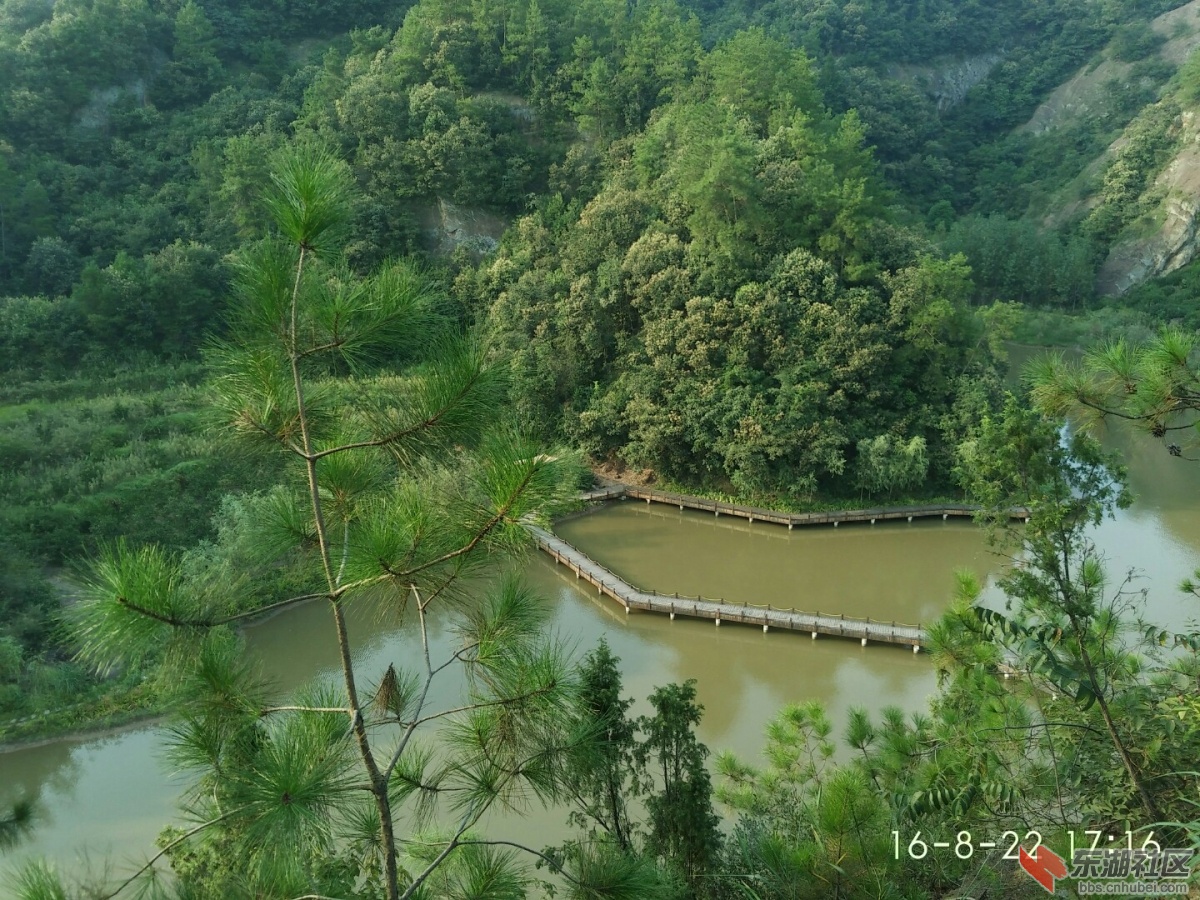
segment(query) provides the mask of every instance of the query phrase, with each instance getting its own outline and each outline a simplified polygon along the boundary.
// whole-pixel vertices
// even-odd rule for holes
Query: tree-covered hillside
[[[952,491],[953,450],[997,394],[1002,363],[995,350],[1014,325],[1013,306],[1087,309],[1108,250],[1157,215],[1146,188],[1186,140],[1194,64],[1167,80],[1195,24],[1145,24],[1168,7],[1162,3],[832,4],[594,0],[422,0],[410,8],[370,2],[225,4],[211,0],[4,0],[0,5],[0,372],[13,387],[2,416],[6,546],[12,569],[6,604],[49,595],[39,572],[97,547],[163,488],[156,466],[218,472],[181,438],[201,426],[152,382],[128,373],[191,371],[207,338],[222,333],[232,274],[230,254],[264,236],[258,198],[273,155],[289,144],[324,146],[348,162],[358,185],[345,265],[362,276],[396,255],[422,254],[446,295],[437,313],[456,326],[483,327],[512,379],[512,401],[526,427],[582,448],[598,460],[641,466],[698,489],[775,494],[778,502]],[[1106,116],[1067,121],[1037,134],[1020,129],[1057,84],[1087,62],[1127,66],[1125,80],[1102,84]],[[161,535],[181,547],[206,536],[226,481],[183,476],[172,483],[196,489],[194,510]],[[1187,268],[1171,281],[1139,288],[1133,303],[1168,316],[1189,317]],[[26,662],[51,654],[48,604],[32,601],[18,628]],[[930,78],[965,57],[986,62],[948,102]],[[1099,201],[1070,201],[1083,172],[1099,185]],[[111,388],[79,390],[80,379],[113,379]],[[98,430],[110,403],[127,417]],[[1046,196],[1063,197],[1064,208],[1047,219]],[[1108,161],[1092,162],[1131,123]],[[133,382],[145,393],[103,403]]]
[[[927,0],[420,0],[392,5],[375,0],[0,0],[0,741],[175,706],[178,759],[195,774],[195,831],[162,839],[178,883],[134,886],[176,897],[519,898],[546,887],[516,856],[531,849],[561,896],[671,900],[1028,896],[1041,889],[1005,863],[947,855],[935,866],[902,858],[891,836],[950,827],[1063,836],[1082,821],[1120,833],[1154,821],[1162,840],[1195,845],[1197,635],[1148,630],[1109,588],[1085,529],[1127,502],[1120,468],[1083,435],[1063,443],[1058,424],[1005,395],[1005,340],[1022,329],[1196,323],[1200,0]],[[1029,560],[1002,580],[1008,612],[985,609],[970,581],[929,636],[942,686],[926,716],[853,714],[844,739],[854,761],[835,765],[832,726],[819,708],[790,706],[772,727],[767,768],[721,756],[717,792],[731,818],[721,830],[692,685],[657,688],[651,715],[631,720],[614,658],[602,647],[582,666],[546,635],[536,601],[512,585],[481,597],[467,576],[522,544],[528,520],[551,513],[577,488],[574,455],[686,487],[790,506],[955,496],[986,508],[1004,551]],[[361,595],[419,617],[446,600],[465,643],[445,664],[465,668],[464,706],[425,708],[434,660],[405,660],[374,685],[359,684],[341,608]],[[245,666],[236,624],[314,597],[329,603],[342,663],[342,687],[276,707]],[[1153,394],[1153,416],[1194,412],[1193,344],[1171,331],[1145,355],[1118,346],[1087,379],[1059,366],[1038,396],[1051,412]],[[474,830],[492,804],[570,803],[560,846],[489,845]],[[20,875],[25,898],[68,897],[54,873],[34,865]],[[449,756],[407,742],[418,727],[446,721]],[[19,840],[29,809],[0,810],[0,846]],[[1019,534],[1000,529],[1015,505],[1031,511]],[[438,832],[437,806],[453,808],[459,830]]]

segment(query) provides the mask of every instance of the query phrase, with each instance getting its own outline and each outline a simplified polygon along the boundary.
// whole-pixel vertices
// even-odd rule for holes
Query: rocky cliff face
[[[1005,55],[1002,50],[962,59],[951,59],[927,66],[896,66],[889,69],[889,74],[896,79],[909,82],[923,89],[936,104],[940,113],[962,102],[970,90],[984,80]]]
[[[1084,66],[1069,80],[1057,88],[1037,109],[1028,121],[1017,130],[1033,134],[1042,134],[1084,117],[1108,117],[1108,86],[1110,82],[1128,82],[1134,69],[1130,63],[1107,57],[1095,65]],[[1152,20],[1151,27],[1168,40],[1159,48],[1159,55],[1167,61],[1180,66],[1200,45],[1200,0],[1191,1]]]
[[[422,211],[420,216],[428,250],[439,255],[450,255],[460,249],[466,249],[475,259],[479,259],[496,249],[498,242],[509,222],[500,216],[480,210],[459,206],[439,197],[436,204]]]
[[[1175,142],[1175,155],[1142,194],[1143,214],[1126,228],[1113,245],[1097,276],[1097,291],[1106,296],[1119,295],[1147,279],[1169,273],[1192,261],[1200,250],[1200,128],[1195,111],[1184,110],[1180,135]],[[1084,119],[1106,118],[1110,81],[1126,82],[1132,77],[1133,66],[1110,57],[1084,67],[1054,91],[1018,131],[1034,135],[1045,134]],[[1150,25],[1167,40],[1158,50],[1164,60],[1180,66],[1193,52],[1200,52],[1200,0],[1192,0],[1154,19]],[[1045,227],[1059,227],[1094,206],[1105,169],[1127,140],[1122,134],[1088,168],[1078,181],[1092,186],[1083,193],[1055,204],[1041,222]]]
[[[1185,137],[1175,158],[1163,169],[1148,192],[1150,196],[1161,198],[1151,211],[1132,225],[1112,247],[1098,274],[1097,289],[1102,295],[1119,295],[1146,279],[1167,274],[1190,262],[1197,254],[1200,244],[1198,237],[1200,209],[1200,134],[1193,113],[1185,116]]]

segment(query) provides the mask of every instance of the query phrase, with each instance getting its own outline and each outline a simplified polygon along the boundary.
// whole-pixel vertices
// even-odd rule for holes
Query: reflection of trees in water
[[[334,625],[327,604],[313,603],[289,610],[247,629],[249,650],[259,659],[263,673],[278,689],[281,695],[286,695],[313,681],[321,683],[335,677],[340,680],[340,662],[335,641],[331,640]],[[420,637],[416,621],[408,606],[363,593],[346,606],[347,622],[355,661],[372,661],[387,657],[380,667],[369,663],[363,671],[367,678],[379,677],[392,662],[400,669],[420,651]],[[454,608],[449,604],[428,618],[431,644],[440,647],[451,645],[456,638]],[[487,579],[464,579],[460,592],[481,592],[498,581],[498,576]]]
[[[743,520],[626,502],[588,519],[575,519],[559,530],[561,536],[637,587],[753,604],[761,604],[915,624],[933,619],[945,609],[954,590],[954,570],[966,565],[984,580],[999,568],[1002,560],[987,551],[984,532],[969,522],[918,521],[833,526],[807,526],[793,530],[767,523],[751,525]]]
[[[925,708],[925,687],[933,684],[927,661],[897,647],[874,646],[860,647],[856,642],[824,637],[814,642],[806,635],[728,623],[717,628],[712,622],[637,613],[628,616],[608,598],[601,598],[552,561],[540,558],[528,569],[531,582],[546,595],[566,598],[555,611],[555,628],[577,637],[581,653],[591,648],[603,633],[620,663],[626,694],[642,705],[655,687],[696,677],[699,702],[706,707],[698,734],[716,749],[724,749],[732,740],[757,753],[767,721],[785,704],[813,698],[825,704],[838,728],[850,706],[861,705],[875,710],[889,703],[916,710]]]
[[[80,745],[80,741],[54,741],[45,744],[0,754],[0,815],[10,812],[14,805],[26,800],[31,806],[31,830],[37,830],[52,825],[54,821],[45,798],[50,793],[72,797],[83,772],[78,756],[74,751]],[[0,853],[4,852],[3,842],[0,842]]]

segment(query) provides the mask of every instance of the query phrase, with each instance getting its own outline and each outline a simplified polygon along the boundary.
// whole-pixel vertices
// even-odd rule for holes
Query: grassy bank
[[[138,677],[90,684],[84,696],[65,706],[47,707],[35,712],[0,720],[0,752],[23,744],[59,738],[74,734],[98,731],[161,715],[167,711],[168,705],[156,690]]]
[[[87,558],[98,546],[120,539],[136,544],[152,542],[182,550],[214,536],[213,517],[224,494],[264,487],[273,479],[273,463],[232,451],[207,427],[202,367],[193,363],[136,367],[0,386],[0,742],[33,739],[86,728],[105,727],[158,711],[158,702],[137,673],[102,682],[73,662],[58,630],[64,609],[72,602],[69,579],[49,574]]]

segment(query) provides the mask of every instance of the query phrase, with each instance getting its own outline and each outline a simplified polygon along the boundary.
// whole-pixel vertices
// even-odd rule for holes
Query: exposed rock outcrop
[[[1127,234],[1113,245],[1097,276],[1097,290],[1104,295],[1120,295],[1146,279],[1167,274],[1190,262],[1197,254],[1200,210],[1200,139],[1193,116],[1189,116],[1186,138],[1179,153],[1161,172],[1148,192],[1152,196],[1163,198],[1155,207],[1127,230]]]
[[[909,82],[923,89],[936,104],[940,113],[962,102],[971,89],[986,79],[992,70],[1004,57],[1006,51],[1002,50],[961,59],[955,59],[924,66],[899,65],[892,68],[889,73],[892,77]]]
[[[1083,67],[1069,80],[1057,88],[1035,111],[1029,120],[1016,130],[1036,134],[1041,134],[1064,125],[1070,121],[1087,116],[1108,117],[1108,84],[1112,81],[1128,81],[1133,68],[1131,64],[1107,57],[1098,64]],[[1191,1],[1154,19],[1151,23],[1152,28],[1168,40],[1158,50],[1163,59],[1178,65],[1200,46],[1200,0]]]
[[[422,223],[428,246],[432,252],[443,255],[450,255],[461,248],[465,249],[478,259],[495,250],[508,222],[500,216],[475,209],[461,207],[439,197],[436,204],[426,209],[422,216]]]

